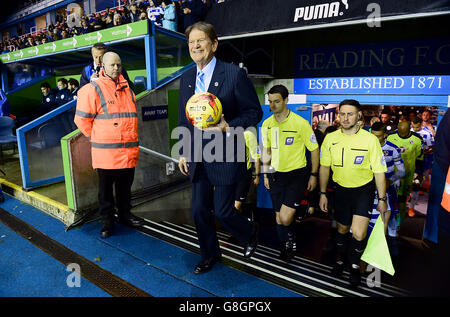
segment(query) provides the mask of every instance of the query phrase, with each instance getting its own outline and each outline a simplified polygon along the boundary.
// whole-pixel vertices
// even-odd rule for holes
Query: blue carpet
[[[87,280],[81,277],[79,287],[69,287],[66,280],[75,281],[68,276],[72,273],[65,270],[67,268],[60,262],[51,257],[4,225],[0,222],[0,297],[104,297],[110,295]]]
[[[196,275],[192,272],[199,259],[199,255],[193,253],[149,236],[122,225],[115,225],[115,234],[107,239],[101,239],[99,235],[101,225],[99,221],[87,224],[81,227],[65,232],[63,223],[26,204],[8,196],[5,201],[0,207],[4,209],[80,255],[92,261],[96,260],[96,264],[154,296],[161,297],[206,297],[211,296],[232,297],[285,297],[300,296],[295,293],[245,273],[218,263],[208,274]],[[26,284],[14,283],[16,289],[10,293],[20,294],[22,286],[26,288]],[[41,251],[23,239],[18,237],[33,248]],[[66,277],[65,268],[61,263],[62,270]],[[38,296],[55,296],[43,293]],[[23,296],[34,296],[24,292]],[[101,295],[78,295],[82,296],[103,296]],[[0,282],[4,282],[2,276]],[[14,284],[8,284],[10,288]],[[61,296],[73,296],[63,294]]]

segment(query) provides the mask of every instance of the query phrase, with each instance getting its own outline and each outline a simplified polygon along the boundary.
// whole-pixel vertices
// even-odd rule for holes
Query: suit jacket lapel
[[[224,80],[225,73],[223,65],[221,61],[217,59],[214,71],[211,80],[210,84],[207,91],[211,93],[216,96],[220,90],[222,84]]]
[[[189,71],[193,72],[187,76],[186,87],[186,88],[189,93],[188,95],[190,96],[194,94],[195,92],[196,73],[196,67],[194,67]]]

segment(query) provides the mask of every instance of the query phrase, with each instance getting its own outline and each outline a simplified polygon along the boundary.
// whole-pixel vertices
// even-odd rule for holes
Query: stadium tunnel
[[[147,225],[139,230],[145,233],[198,253],[198,247],[195,230],[190,215],[190,184],[178,169],[170,153],[176,141],[170,137],[177,124],[178,92],[179,76],[192,66],[183,35],[149,25],[145,26],[140,34],[103,41],[120,55],[124,66],[137,88],[140,143],[142,151],[136,173],[132,197],[133,213],[147,220]],[[17,131],[19,148],[18,161],[11,160],[11,169],[1,181],[6,191],[59,219],[70,228],[96,219],[97,178],[90,164],[89,141],[76,130],[64,130],[59,127],[47,128],[51,122],[64,122],[67,115],[76,105],[72,102],[22,126]],[[275,83],[284,83],[291,93],[289,108],[311,122],[314,104],[333,104],[345,97],[355,97],[367,105],[429,105],[432,100],[424,99],[418,104],[415,95],[399,100],[394,94],[375,97],[368,94],[343,95],[330,92],[316,93],[296,88],[297,83],[306,78],[293,73],[295,56],[286,57],[287,52],[294,54],[297,47],[295,39],[304,34],[300,31],[288,34],[270,34],[244,40],[231,35],[221,34],[218,58],[246,67],[255,87],[266,118],[271,114],[264,93]],[[376,289],[364,287],[357,291],[348,290],[346,281],[328,276],[329,266],[298,255],[290,265],[278,260],[276,247],[268,243],[261,246],[254,259],[244,262],[240,254],[242,247],[235,243],[227,233],[220,231],[219,237],[225,260],[228,265],[255,275],[304,295],[321,296],[402,296],[407,293],[398,287],[386,284]],[[79,79],[82,67],[91,62],[90,48],[92,44],[64,50],[58,52],[10,60],[19,52],[10,53],[9,60],[2,59],[8,70],[2,73],[2,82],[11,103],[11,112],[24,117],[30,109],[29,105],[38,104],[41,97],[39,87],[44,80],[54,83],[61,77]],[[249,201],[262,211],[270,212],[271,206],[269,195],[261,186],[250,193]],[[12,78],[21,68],[34,70],[39,75],[14,88]],[[339,32],[351,31],[350,43],[356,39],[356,27],[344,26]],[[443,110],[447,105],[441,95],[434,100]],[[307,36],[321,38],[325,31],[320,29]],[[324,38],[332,44],[332,36],[328,35]],[[151,110],[160,110],[161,117]],[[42,139],[46,129],[49,136]],[[22,176],[14,179],[14,175]]]
[[[345,2],[333,2],[339,9],[339,15],[333,16],[315,11],[315,15],[308,18],[294,19],[297,13],[323,9],[332,7],[323,2],[314,1],[304,7],[296,1],[270,1],[259,3],[255,0],[243,2],[230,1],[212,9],[206,20],[216,25],[220,40],[218,54],[220,58],[230,62],[240,63],[247,68],[249,76],[265,82],[264,91],[268,91],[273,84],[282,83],[289,89],[290,110],[306,118],[315,127],[319,120],[326,120],[331,126],[336,118],[336,107],[343,99],[356,99],[361,103],[366,127],[372,117],[378,117],[383,109],[390,109],[393,115],[412,111],[417,114],[428,108],[432,113],[431,123],[436,127],[449,107],[450,42],[449,11],[448,3],[423,1],[418,0],[408,7],[401,5],[394,8],[393,3],[386,1],[378,2],[382,9],[377,26],[370,26],[369,11],[364,4],[344,6]],[[426,195],[422,197],[413,230],[407,236],[421,241],[428,201]],[[260,184],[258,190],[258,207],[271,209],[271,200]],[[265,119],[271,114],[266,100],[262,103]],[[251,24],[247,17],[250,10],[255,17]],[[266,12],[278,12],[269,16]],[[224,10],[230,14],[223,15]]]

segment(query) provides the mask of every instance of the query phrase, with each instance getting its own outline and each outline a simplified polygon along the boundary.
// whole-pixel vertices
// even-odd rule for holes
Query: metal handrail
[[[143,151],[145,153],[150,154],[159,158],[167,161],[176,163],[177,165],[179,162],[179,160],[173,158],[160,153],[149,149],[142,146],[139,146],[139,149]]]

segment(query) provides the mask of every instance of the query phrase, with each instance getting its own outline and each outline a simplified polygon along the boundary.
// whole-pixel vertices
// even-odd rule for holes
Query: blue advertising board
[[[362,43],[356,43],[345,45],[304,48],[299,48],[295,51],[294,60],[294,78],[323,77],[335,77],[339,76],[346,77],[365,75],[366,76],[402,76],[425,75],[431,74],[436,75],[450,75],[450,38],[433,38],[420,40]]]
[[[390,76],[368,77],[339,77],[317,78],[298,78],[294,79],[294,93],[297,94],[409,94],[432,95],[450,95],[450,76],[443,76],[433,75],[425,76]]]

